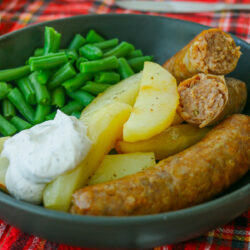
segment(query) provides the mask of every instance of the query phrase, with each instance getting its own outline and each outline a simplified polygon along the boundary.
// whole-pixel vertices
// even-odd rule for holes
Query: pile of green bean
[[[36,49],[33,56],[28,59],[25,66],[0,71],[0,97],[2,109],[2,114],[0,114],[0,133],[5,136],[13,135],[15,133],[47,120],[54,119],[57,108],[66,114],[80,117],[80,112],[100,93],[104,91],[112,85],[142,70],[145,61],[152,61],[152,56],[144,56],[141,50],[136,50],[132,44],[124,41],[120,42],[117,38],[106,40],[93,29],[88,32],[85,39],[81,34],[75,34],[67,49],[60,49],[61,38],[61,34],[51,27],[45,27],[44,38],[44,47]]]

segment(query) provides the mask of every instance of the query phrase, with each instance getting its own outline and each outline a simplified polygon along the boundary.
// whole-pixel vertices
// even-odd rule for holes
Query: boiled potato
[[[4,189],[2,190],[7,191],[6,189],[5,182],[5,178],[6,172],[8,168],[8,163],[9,165],[8,159],[4,157],[0,157],[0,189]],[[8,138],[11,138],[9,137],[0,137],[0,153],[1,153],[3,149],[4,143]]]
[[[5,177],[8,167],[9,163],[8,159],[4,157],[0,157],[0,189],[5,190],[3,191],[7,191],[5,183]]]
[[[11,138],[7,136],[5,137],[0,137],[0,154],[2,151],[4,146],[4,142],[9,138]]]
[[[179,125],[171,126],[161,133],[147,140],[136,142],[129,142],[121,141],[117,142],[116,146],[116,150],[120,153],[147,152],[154,152],[157,160],[160,160],[177,153],[196,143],[203,138],[210,129],[209,127],[201,128],[197,126],[190,124],[181,124]]]
[[[124,177],[125,176],[136,173],[143,170],[156,164],[155,161],[154,153],[150,152],[146,153],[139,153],[123,154],[109,155],[105,156],[105,157],[101,164],[88,183],[88,185],[91,185],[105,182],[113,180]]]
[[[179,101],[179,97],[177,89],[177,84],[175,79],[168,71],[158,64],[151,62],[145,62],[142,74],[140,89],[135,103],[128,121],[124,124],[123,135],[124,141],[130,142],[134,142],[147,139],[161,132],[171,124],[174,118]]]
[[[131,110],[131,106],[124,103],[112,102],[101,107],[90,115],[86,116],[82,115],[82,119],[88,127],[88,135],[93,144],[86,158],[72,171],[61,176],[60,176],[46,186],[43,195],[43,202],[45,207],[47,208],[64,211],[68,210],[70,205],[72,193],[77,189],[85,185],[89,177],[95,171],[102,161],[106,154],[113,148],[116,141],[120,138],[122,138],[122,131],[123,125],[130,115]]]
[[[85,117],[89,115],[96,110],[102,107],[105,103],[110,102],[116,101],[117,102],[126,103],[132,106],[133,106],[140,88],[141,72],[130,77],[125,79],[118,83],[110,87],[104,92],[100,94],[83,110],[82,115],[83,116]]]

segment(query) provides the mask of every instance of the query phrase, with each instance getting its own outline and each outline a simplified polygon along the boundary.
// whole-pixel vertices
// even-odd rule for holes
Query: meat
[[[209,125],[213,125],[221,121],[226,117],[235,113],[240,113],[243,111],[247,98],[247,89],[245,83],[235,78],[224,78],[224,76],[219,76],[208,74],[208,75],[201,73],[180,83],[178,87],[180,105],[177,110],[182,119],[190,123],[198,125],[201,128]]]
[[[176,210],[198,204],[210,199],[230,186],[245,174],[249,170],[250,162],[250,116],[240,115],[232,115],[213,129],[198,143],[186,150],[159,162],[156,166],[139,173],[132,175],[113,181],[83,188],[75,192],[73,196],[73,204],[71,208],[71,213],[90,215],[118,216],[137,215],[154,214],[172,210]]]
[[[175,55],[167,61],[165,63],[163,66],[171,73],[175,76],[178,82],[186,79],[198,73],[209,73],[218,75],[222,75],[227,74],[233,71],[237,64],[239,58],[241,54],[239,45],[237,48],[232,37],[228,34],[219,29],[215,28],[213,29],[205,30],[198,35],[188,44],[181,50]]]

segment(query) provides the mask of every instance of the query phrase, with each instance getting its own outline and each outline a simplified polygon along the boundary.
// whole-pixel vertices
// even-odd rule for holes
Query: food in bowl
[[[249,130],[249,117],[242,115],[235,115],[213,128],[199,128],[194,125],[182,124],[183,120],[176,112],[180,101],[177,84],[178,76],[155,63],[149,62],[152,58],[147,57],[139,60],[141,53],[134,50],[129,43],[124,42],[117,45],[117,39],[95,41],[100,39],[100,35],[92,31],[90,37],[94,37],[94,42],[78,48],[76,53],[70,50],[59,52],[58,41],[60,36],[52,29],[47,29],[46,35],[54,37],[54,41],[51,45],[45,44],[44,48],[35,51],[46,55],[29,58],[29,70],[34,78],[44,82],[36,85],[35,92],[44,94],[35,99],[39,102],[41,116],[50,119],[54,118],[55,112],[48,114],[47,108],[43,107],[50,103],[49,91],[43,92],[44,88],[39,87],[44,84],[47,90],[59,89],[52,94],[53,103],[65,113],[76,115],[87,128],[86,135],[91,143],[90,149],[82,159],[75,165],[74,169],[67,170],[49,182],[43,190],[43,205],[48,208],[65,211],[69,210],[74,213],[93,215],[129,215],[150,214],[184,208],[207,200],[223,190],[246,173],[249,168],[249,157],[246,149],[249,144],[248,138]],[[135,146],[133,153],[147,152],[151,155],[157,155],[157,159],[163,159],[169,155],[176,154],[156,164],[154,159],[149,160],[146,155],[142,155],[139,162],[137,156],[131,154],[126,157],[131,167],[124,171],[124,155],[116,154],[110,158],[111,162],[107,163],[107,156],[113,148],[117,148],[120,153],[127,153],[120,145]],[[164,136],[168,140],[168,130],[172,131],[173,145],[178,137],[173,131],[180,131],[180,147],[176,147],[173,151],[169,150],[159,153],[157,147],[150,147],[151,141],[165,146],[165,142],[157,139]],[[232,46],[232,50],[226,49],[225,53],[232,57],[233,63],[229,71],[233,70],[239,58],[240,53],[230,36],[216,29],[207,30],[206,34],[220,34],[219,37],[226,37]],[[228,178],[224,179],[220,185],[211,188],[211,183],[217,184],[216,180],[220,177],[225,168],[228,173]],[[80,36],[76,36],[69,47],[79,46],[83,40]],[[244,146],[240,148],[239,158],[231,154],[230,149],[235,150],[240,144]],[[64,92],[74,100],[64,106]],[[183,183],[189,187],[193,183],[198,186],[197,190],[182,188]],[[78,53],[85,56],[81,60],[75,59],[75,66],[72,66],[72,61]],[[61,67],[49,77],[48,68],[59,67]],[[214,36],[207,35],[205,40],[211,48],[211,42]],[[115,48],[106,51],[105,44],[114,44]],[[192,161],[192,155],[195,151],[197,159],[197,167]],[[193,74],[203,72],[198,68],[188,74],[190,78]],[[95,180],[99,174],[104,183],[96,184]],[[71,73],[78,68],[82,72],[73,76]],[[130,171],[135,163],[139,173]],[[217,139],[229,146],[222,148],[221,144],[217,143]],[[190,133],[189,137],[182,136],[183,131]],[[208,183],[206,178],[211,174],[212,181]],[[102,92],[94,99],[89,96]],[[35,72],[39,69],[43,72],[42,76]],[[124,80],[111,86],[118,81],[118,76]],[[198,179],[203,180],[204,184],[200,186]],[[198,141],[208,132],[207,136],[200,142]],[[232,143],[230,135],[236,136]],[[182,150],[196,143],[198,143],[182,152]],[[139,150],[148,145],[150,149]],[[90,79],[97,81],[85,84]],[[182,175],[178,182],[179,170]],[[229,115],[239,111],[234,109]],[[64,72],[69,72],[69,76],[65,76]],[[179,130],[175,130],[173,126],[178,126]],[[200,159],[207,159],[207,166],[204,161]],[[131,69],[138,73],[133,75]],[[86,105],[81,114],[78,113]],[[198,136],[192,136],[197,131]],[[178,199],[172,200],[178,194]],[[209,59],[209,52],[205,59]],[[127,57],[127,61],[120,56]],[[221,170],[217,176],[217,169]],[[86,185],[90,186],[78,190]],[[103,81],[97,86],[98,81]],[[32,117],[32,112],[27,119]],[[190,191],[190,196],[185,193]],[[114,165],[116,169],[111,170]],[[73,203],[71,203],[73,193]]]

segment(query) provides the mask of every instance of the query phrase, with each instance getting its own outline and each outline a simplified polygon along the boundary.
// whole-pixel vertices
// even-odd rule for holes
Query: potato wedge
[[[7,191],[7,189],[5,183],[5,177],[8,167],[9,163],[8,159],[4,157],[0,157],[0,189],[1,189],[5,191]]]
[[[134,153],[126,154],[106,155],[105,157],[101,164],[93,175],[88,183],[88,185],[92,185],[109,181],[121,178],[128,175],[136,173],[145,169],[153,166],[156,164],[154,154],[155,153],[149,152],[145,153]]]
[[[98,95],[82,112],[82,116],[86,117],[96,110],[100,108],[108,102],[109,103],[114,101],[124,103],[126,103],[132,106],[134,105],[137,96],[139,91],[140,86],[140,82],[142,74],[140,73],[139,73],[123,80],[117,84],[114,85],[109,88],[104,92]]]
[[[157,160],[160,160],[177,153],[185,149],[201,140],[211,128],[207,127],[201,129],[197,126],[190,124],[181,124],[179,125],[171,126],[161,133],[147,140],[136,142],[132,142],[118,141],[115,148],[120,153],[146,152],[154,152]]]
[[[88,127],[88,135],[93,144],[86,158],[72,171],[61,176],[60,176],[46,186],[43,195],[43,202],[45,207],[47,208],[64,211],[68,210],[70,205],[72,193],[77,189],[85,185],[89,177],[95,171],[102,161],[105,156],[114,146],[116,140],[122,137],[122,131],[123,125],[130,115],[131,110],[131,106],[124,103],[113,102],[105,105],[91,114],[85,117],[83,114],[82,119]]]
[[[179,97],[177,89],[177,84],[175,78],[165,69],[158,64],[151,62],[145,62],[142,74],[140,90],[129,119],[124,125],[123,136],[124,141],[133,142],[147,139],[161,132],[169,126],[170,126],[173,121],[179,101]]]
[[[7,191],[5,184],[5,178],[6,172],[8,168],[9,163],[7,158],[3,157],[0,157],[0,189],[5,190],[3,191]],[[1,153],[3,149],[4,143],[8,138],[11,138],[9,137],[0,137],[0,153]]]

